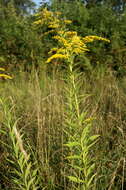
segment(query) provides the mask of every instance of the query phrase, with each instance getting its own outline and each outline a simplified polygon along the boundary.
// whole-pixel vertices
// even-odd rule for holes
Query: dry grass
[[[25,133],[25,141],[29,142],[29,146],[31,146],[35,156],[38,161],[43,186],[47,189],[59,189],[70,190],[68,182],[64,176],[67,174],[67,163],[65,159],[68,150],[63,145],[66,140],[66,135],[64,132],[64,127],[63,123],[64,119],[64,111],[65,100],[63,88],[65,84],[59,77],[59,73],[52,78],[46,75],[46,74],[38,76],[35,71],[31,76],[27,77],[27,74],[23,73],[11,81],[0,84],[0,93],[3,98],[6,99],[9,105],[14,107],[13,112],[13,118],[20,118],[20,122],[18,122],[18,129],[22,129],[23,133]],[[83,82],[81,89],[82,92],[88,95],[84,99],[81,106],[84,111],[87,111],[87,115],[95,118],[93,125],[92,134],[100,134],[100,138],[99,142],[92,152],[92,155],[95,155],[97,176],[95,180],[95,184],[93,190],[123,190],[126,184],[125,173],[125,151],[126,141],[125,137],[126,131],[126,111],[125,106],[126,102],[125,85],[126,79],[118,80],[114,77],[112,73],[110,72],[97,79],[93,75],[90,75],[90,79],[84,75]],[[13,189],[13,185],[9,178],[9,169],[11,166],[4,160],[10,153],[7,153],[8,149],[4,144],[1,144],[0,151],[1,151],[0,162],[1,189]],[[0,122],[1,120],[0,129],[2,130],[4,118],[1,108],[0,109]],[[6,143],[8,142],[5,136],[1,134],[1,140]]]

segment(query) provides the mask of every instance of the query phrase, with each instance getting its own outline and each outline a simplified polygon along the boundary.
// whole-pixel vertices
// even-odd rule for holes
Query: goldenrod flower
[[[0,68],[0,71],[5,71],[5,69],[4,68]]]
[[[38,20],[33,23],[33,24],[38,25],[42,23],[42,20]]]
[[[45,8],[44,10],[43,8],[42,15],[43,16],[46,18],[49,18],[53,16],[53,13],[52,12],[47,10],[47,8]]]
[[[58,50],[58,48],[53,48],[47,53],[50,54],[53,52],[57,52]]]
[[[0,77],[6,79],[12,79],[12,77],[8,75],[4,74],[0,74]]]
[[[68,31],[64,34],[66,34],[66,36],[70,37],[68,36],[73,36],[77,35],[77,32],[75,31]]]
[[[47,27],[52,28],[59,28],[59,24],[51,24]]]
[[[67,47],[68,46],[68,42],[64,37],[60,36],[54,36],[53,38],[57,40],[58,40],[58,42]]]
[[[34,15],[37,16],[38,16],[38,20],[35,21],[34,24],[39,25],[40,23],[41,27],[43,25],[47,27],[52,29],[48,31],[43,34],[46,35],[50,33],[55,32],[56,34],[53,38],[58,41],[58,48],[52,48],[49,54],[53,54],[48,58],[47,63],[51,62],[54,59],[67,59],[68,62],[73,59],[74,56],[77,55],[84,53],[88,51],[89,51],[87,47],[87,43],[92,42],[95,40],[100,40],[108,42],[111,42],[108,39],[96,36],[88,36],[84,37],[78,36],[77,32],[75,31],[67,31],[66,26],[66,25],[71,23],[71,21],[69,20],[60,19],[59,16],[62,13],[48,11],[46,8],[43,11],[38,14]]]
[[[58,11],[54,13],[59,16],[59,15],[63,14],[62,13]]]
[[[64,20],[64,23],[67,24],[71,24],[73,22],[70,20]]]
[[[49,31],[44,33],[42,36],[48,35],[48,34],[56,32],[54,31],[56,30],[51,30]]]
[[[65,32],[64,30],[59,30],[61,31],[57,31],[57,35],[58,34],[62,36]]]
[[[68,57],[65,55],[59,54],[55,54],[53,55],[49,58],[48,58],[46,62],[49,63],[54,59],[66,59]]]
[[[108,39],[96,36],[87,36],[83,38],[83,41],[86,43],[93,42],[95,40],[100,40],[105,41],[109,43],[110,43],[110,39],[109,41]]]

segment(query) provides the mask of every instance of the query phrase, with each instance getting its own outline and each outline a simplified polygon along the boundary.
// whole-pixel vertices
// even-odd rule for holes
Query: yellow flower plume
[[[12,77],[6,74],[0,74],[0,78],[8,79],[12,79]],[[0,68],[0,71],[5,71],[5,69],[4,68]]]
[[[100,41],[105,41],[109,43],[110,43],[110,40],[107,39],[102,37],[96,36],[87,36],[83,38],[83,41],[86,43],[92,42],[96,40],[100,40],[98,41],[102,40]]]

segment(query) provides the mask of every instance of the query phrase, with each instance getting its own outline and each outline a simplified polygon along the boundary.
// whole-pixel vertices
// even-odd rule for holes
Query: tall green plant
[[[91,135],[92,123],[92,118],[86,118],[86,112],[81,108],[81,104],[83,100],[84,96],[84,95],[80,96],[80,91],[81,83],[79,77],[80,79],[80,72],[79,74],[75,68],[74,70],[74,63],[71,61],[68,66],[67,88],[66,93],[67,102],[66,107],[66,118],[65,123],[66,129],[68,136],[68,140],[67,144],[65,144],[69,149],[69,156],[67,156],[69,167],[70,165],[70,171],[68,176],[67,176],[70,181],[73,182],[73,189],[79,189],[88,190],[92,188],[94,178],[96,174],[94,171],[95,169],[95,162],[94,158],[91,157],[91,153],[92,147],[96,142],[98,137],[98,135]]]
[[[91,135],[91,129],[92,125],[91,122],[92,118],[86,119],[86,112],[81,109],[82,99],[83,96],[80,96],[80,73],[74,68],[77,68],[77,64],[75,64],[75,58],[81,54],[86,52],[88,49],[85,43],[91,42],[95,40],[102,40],[109,41],[103,38],[95,36],[88,36],[84,38],[78,36],[75,31],[69,31],[62,29],[56,33],[58,34],[54,37],[58,42],[58,47],[51,49],[52,56],[48,57],[47,63],[54,61],[58,59],[66,64],[66,101],[67,99],[66,109],[65,113],[66,113],[65,125],[68,136],[68,141],[66,145],[69,149],[69,154],[71,154],[67,157],[70,167],[71,165],[70,171],[70,175],[67,175],[68,179],[72,182],[72,189],[78,189],[89,190],[93,184],[93,180],[96,175],[94,171],[95,168],[94,159],[92,159],[90,155],[90,151],[92,150],[92,146],[97,142],[98,135]]]
[[[23,134],[21,134],[21,130],[18,130],[17,125],[18,120],[14,121],[11,111],[12,113],[12,110],[8,108],[7,102],[1,100],[0,98],[0,103],[2,106],[3,107],[4,119],[5,120],[4,125],[5,128],[4,133],[8,136],[10,144],[11,144],[10,149],[11,149],[10,158],[7,158],[8,162],[12,164],[13,167],[12,170],[13,181],[16,189],[25,190],[37,190],[39,187],[38,181],[39,183],[38,176],[38,169],[36,166],[35,162],[32,163],[30,156],[26,151],[23,144]]]

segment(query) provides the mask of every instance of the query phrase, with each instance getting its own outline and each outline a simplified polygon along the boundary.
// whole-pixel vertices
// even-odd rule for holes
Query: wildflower
[[[57,23],[53,24],[53,23],[49,25],[48,28],[59,28],[59,24],[55,24]]]
[[[64,20],[64,23],[67,24],[71,24],[73,22],[70,20]]]
[[[33,23],[37,25],[41,24],[41,26],[44,25],[50,30],[46,32],[43,35],[43,36],[48,34],[51,33],[56,33],[55,37],[54,35],[53,38],[53,39],[57,40],[58,44],[58,48],[52,48],[49,54],[53,54],[48,58],[47,63],[51,62],[54,59],[67,59],[68,62],[74,58],[76,56],[74,55],[79,55],[88,51],[89,51],[87,47],[87,43],[93,42],[95,40],[100,40],[108,42],[111,42],[108,39],[96,36],[88,36],[84,37],[78,36],[77,32],[75,31],[67,31],[66,26],[66,25],[71,23],[71,20],[64,20],[59,18],[60,12],[56,12],[54,13],[50,11],[46,10],[48,9],[46,7],[42,12],[36,15],[37,17],[38,15],[38,20]]]
[[[44,18],[49,18],[53,16],[53,13],[52,12],[47,10],[47,8],[45,8],[44,10],[43,8],[42,16],[44,16]]]
[[[67,31],[66,34],[66,36],[70,37],[71,36],[77,35],[77,32],[75,31]]]
[[[12,79],[12,77],[8,75],[4,74],[0,74],[0,77],[6,79]]]
[[[42,23],[42,20],[38,20],[33,23],[36,25],[38,25]]]
[[[6,74],[0,74],[0,78],[8,79],[12,79],[12,77]],[[5,69],[4,68],[0,68],[0,71],[5,71]]]
[[[53,48],[47,53],[50,54],[53,52],[57,52],[58,50],[58,48]]]
[[[44,36],[55,32],[55,30],[51,30],[49,31],[44,33],[42,36]]]
[[[57,36],[52,37],[58,41],[58,42],[67,47],[69,46],[69,43],[68,42],[64,37],[60,36],[57,35]]]
[[[62,59],[66,59],[68,57],[65,55],[59,54],[55,54],[53,55],[49,58],[47,59],[47,63],[51,62],[53,59],[58,59],[56,58],[60,59],[58,58]]]
[[[5,71],[5,69],[4,68],[0,68],[0,71]]]
[[[61,36],[66,32],[63,30],[59,30],[61,31],[57,31],[57,34]]]
[[[110,43],[110,39],[109,41],[108,39],[96,36],[87,36],[83,38],[83,41],[86,43],[93,42],[95,40],[100,40],[105,41],[109,43]]]
[[[59,16],[59,15],[63,14],[62,13],[58,11],[54,13]]]

